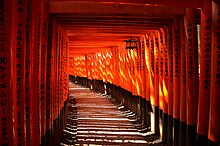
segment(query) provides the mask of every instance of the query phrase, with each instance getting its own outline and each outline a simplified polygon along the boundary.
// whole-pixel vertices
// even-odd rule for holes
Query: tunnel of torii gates
[[[108,94],[115,98],[127,108],[137,114],[143,124],[156,134],[161,137],[168,146],[174,145],[189,146],[201,145],[219,146],[220,140],[220,92],[220,45],[220,0],[135,0],[89,0],[79,1],[61,0],[0,0],[0,136],[0,146],[25,145],[29,146],[46,145],[58,145],[61,138],[62,131],[66,123],[66,107],[68,96],[68,83],[69,79],[98,91]],[[126,49],[124,41],[131,37],[138,39],[138,48],[132,50]]]

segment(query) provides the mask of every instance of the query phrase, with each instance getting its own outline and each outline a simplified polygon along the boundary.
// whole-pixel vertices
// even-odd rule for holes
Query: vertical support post
[[[34,99],[30,98],[34,96],[33,95],[32,91],[33,87],[31,85],[32,80],[31,73],[32,75],[31,69],[33,66],[31,65],[33,60],[31,58],[31,53],[32,41],[33,41],[31,36],[33,35],[31,30],[33,29],[32,22],[32,16],[31,18],[32,13],[31,4],[32,4],[32,0],[27,0],[27,4],[26,21],[26,52],[25,69],[25,104],[26,124],[26,146],[31,145],[32,137],[32,126],[33,126],[31,121],[32,119],[31,111],[32,109],[31,104],[32,106],[32,100]]]
[[[150,33],[149,38],[149,49],[148,49],[150,53],[150,107],[151,105],[150,110],[151,108],[150,123],[151,131],[155,132],[155,109],[154,111],[153,106],[155,106],[155,86],[154,82],[155,78],[154,73],[155,75],[154,69],[155,67],[154,63],[155,65],[154,59],[155,61],[154,57],[155,59],[154,52],[155,41],[154,34],[152,33]]]
[[[160,56],[159,49],[159,31],[155,31],[154,34],[153,38],[154,40],[154,97],[155,103],[153,109],[154,107],[155,119],[155,132],[156,136],[160,136],[159,119],[159,54]]]
[[[41,46],[41,53],[40,51],[41,56],[40,60],[41,64],[40,63],[41,68],[40,89],[40,98],[41,116],[41,145],[46,145],[46,80],[47,62],[47,51],[48,47],[47,43],[48,39],[48,3],[44,2],[41,5],[41,22],[40,35],[41,43],[40,48]]]
[[[219,96],[220,84],[220,67],[219,63],[220,59],[220,15],[220,2],[218,1],[214,1],[212,7],[213,5],[212,22],[212,31],[213,35],[212,40],[212,50],[211,55],[212,53],[211,68],[211,85],[210,104],[209,123],[208,135],[209,141],[209,146],[218,146],[220,142],[220,124],[219,126],[220,120],[220,100]]]
[[[163,118],[162,116],[163,120],[163,129],[162,140],[164,144],[167,144],[168,124],[168,47],[167,43],[168,39],[167,28],[162,28],[161,30],[162,38],[163,42],[162,40],[163,54],[163,82],[162,80],[163,86],[163,91],[162,89],[163,95]]]
[[[146,37],[142,36],[141,39],[141,43],[140,41],[141,45],[140,44],[141,48],[141,58],[140,62],[141,68],[141,80],[140,78],[141,90],[142,90],[141,93],[141,110],[142,114],[141,116],[142,122],[142,124],[145,128],[146,124],[146,119],[147,115],[146,110],[147,106],[146,108],[146,91],[145,93],[146,87],[146,65],[145,60],[146,62],[145,49],[146,41],[144,41],[144,38]]]
[[[32,125],[34,125],[32,128],[32,136],[33,140],[31,145],[40,145],[41,138],[40,137],[41,130],[40,123],[40,98],[39,100],[40,94],[40,51],[40,43],[41,45],[40,38],[40,32],[41,18],[40,7],[41,1],[32,1],[32,7],[31,7],[33,11],[32,12],[32,36],[33,42],[32,40],[33,45],[31,50],[31,59],[34,60],[30,63],[32,63],[31,72],[33,72],[32,77],[31,75],[32,80],[33,94],[32,100],[33,98],[32,105],[31,115],[32,117]]]
[[[173,54],[172,37],[173,37],[172,32],[172,27],[170,24],[168,27],[168,43],[167,41],[168,47],[168,76],[169,74],[168,79],[168,139],[167,143],[168,145],[172,145],[173,143],[173,135],[172,131],[173,127],[173,116],[172,118],[173,114]]]
[[[150,106],[151,108],[150,101],[150,77],[151,73],[150,64],[150,39],[148,35],[146,36],[144,36],[145,57],[145,91],[146,103],[145,107],[146,105],[146,127],[149,128],[150,126]]]
[[[208,145],[208,129],[209,123],[210,95],[211,75],[211,61],[212,41],[212,1],[206,0],[204,2],[204,6],[201,10],[201,14],[200,37],[200,77],[198,107],[198,111],[197,132],[197,145],[199,145],[203,146]]]
[[[15,63],[12,66],[14,67],[15,75],[14,89],[16,91],[14,95],[15,101],[15,106],[14,111],[15,111],[14,115],[15,125],[14,129],[16,138],[16,142],[14,142],[18,145],[26,145],[26,126],[25,105],[25,71],[26,65],[25,67],[26,55],[26,20],[27,2],[26,0],[23,0],[19,1],[14,1],[12,2],[13,10],[12,9],[13,14],[12,18],[13,18],[12,24],[14,24],[13,28],[15,40],[13,43],[15,48],[13,53],[14,53],[15,58],[14,59]]]
[[[180,43],[180,62],[181,60],[180,65],[180,98],[181,102],[180,103],[180,123],[179,146],[186,146],[186,50],[185,35],[184,22],[182,18],[180,21],[180,38],[181,36]]]
[[[186,55],[186,90],[187,112],[187,137],[186,142],[187,146],[194,146],[196,143],[196,128],[197,120],[198,100],[198,86],[199,82],[198,77],[198,48],[197,35],[196,16],[196,9],[190,9],[190,8],[186,10],[185,22],[187,42]]]
[[[88,75],[88,71],[89,73],[88,68],[88,57],[89,56],[85,55],[85,60],[86,72],[86,76],[87,80],[89,78]],[[86,79],[86,88],[88,85],[88,83]]]
[[[172,31],[173,41],[172,39],[173,45],[173,124],[174,132],[173,130],[174,138],[174,145],[177,146],[179,145],[179,131],[180,107],[180,60],[180,38],[180,20],[179,18],[175,18],[174,21],[174,23],[172,27]]]
[[[1,43],[0,52],[0,118],[1,116],[0,125],[0,145],[15,145],[15,136],[13,132],[15,123],[13,121],[13,115],[15,114],[14,105],[15,107],[14,96],[15,92],[13,89],[13,82],[15,82],[13,68],[11,67],[14,63],[14,54],[11,52],[14,52],[14,48],[12,45],[15,38],[12,36],[14,36],[12,28],[12,0],[2,0],[0,6],[1,9],[0,14],[2,19],[0,21],[1,24],[0,29],[0,45]]]
[[[47,146],[51,146],[52,145],[51,140],[52,142],[52,135],[53,115],[53,109],[52,100],[54,96],[53,91],[54,93],[53,78],[53,73],[54,57],[54,53],[53,55],[54,49],[54,45],[55,41],[54,40],[54,36],[55,36],[53,31],[54,27],[55,20],[54,17],[50,16],[49,18],[48,27],[48,45],[47,54],[47,58],[46,83],[46,144]]]
[[[164,42],[163,38],[163,34],[160,29],[158,32],[158,46],[159,54],[158,61],[159,77],[159,123],[160,137],[163,138],[163,116],[164,108],[163,110],[164,101],[163,84],[163,69],[164,61],[163,63],[164,55],[164,51],[163,40]]]

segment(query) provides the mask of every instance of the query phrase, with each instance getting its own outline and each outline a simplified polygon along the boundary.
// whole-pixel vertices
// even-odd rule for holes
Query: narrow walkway
[[[68,133],[73,135],[68,137],[76,140],[68,140],[68,144],[69,146],[72,141],[72,145],[128,145],[130,146],[135,145],[139,145],[148,146],[147,142],[141,135],[129,120],[128,118],[124,117],[122,112],[110,101],[109,97],[103,96],[98,93],[93,92],[86,88],[81,87],[71,83],[69,83],[69,92],[74,98],[76,102],[75,106],[71,106],[77,109],[77,117],[73,115],[69,115],[67,119],[70,119],[64,132],[67,134]],[[74,122],[74,118],[78,122]],[[63,142],[61,145],[67,144]],[[74,129],[75,126],[78,129]],[[71,113],[74,114],[74,112]],[[72,122],[72,124],[69,123]]]

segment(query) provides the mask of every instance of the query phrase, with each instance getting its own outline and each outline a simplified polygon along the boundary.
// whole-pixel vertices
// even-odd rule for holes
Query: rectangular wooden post
[[[209,122],[208,136],[209,142],[209,146],[215,146],[219,145],[220,141],[220,124],[219,126],[220,120],[220,100],[219,96],[220,84],[220,67],[219,63],[220,59],[220,2],[218,1],[214,1],[212,7],[213,7],[212,14],[212,34],[213,32],[212,39],[212,50],[211,55],[212,53],[211,59],[212,57],[211,64],[211,86],[210,103]]]
[[[0,130],[1,128],[0,137],[0,145],[15,145],[15,138],[16,138],[13,132],[15,124],[13,121],[13,115],[15,114],[14,107],[15,106],[14,97],[15,92],[13,89],[13,82],[15,82],[13,67],[11,67],[14,63],[14,57],[15,57],[13,53],[14,49],[15,48],[11,45],[14,44],[15,39],[12,34],[12,0],[2,0],[0,4],[1,11],[0,12],[1,17],[0,24],[1,22],[0,31],[0,83],[0,118],[1,116],[0,125]]]
[[[196,14],[196,9],[187,9],[186,12],[185,20],[186,38],[187,42],[186,53],[186,92],[187,90],[186,98],[187,104],[186,102],[187,108],[187,138],[186,142],[188,146],[194,146],[196,142],[196,128],[197,120],[198,100],[198,89],[199,85],[198,70],[198,42],[197,35]]]
[[[204,0],[204,6],[201,10],[201,15],[200,36],[200,77],[198,105],[198,111],[197,132],[197,145],[208,145],[208,129],[209,123],[210,95],[211,75],[211,62],[212,42],[212,2],[208,0]]]

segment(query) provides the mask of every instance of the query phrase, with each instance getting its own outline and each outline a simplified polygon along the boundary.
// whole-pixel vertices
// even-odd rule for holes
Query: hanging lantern
[[[126,42],[126,49],[131,49],[131,50],[139,48],[138,47],[138,40],[136,40],[131,37],[129,40],[125,40],[124,42]]]

